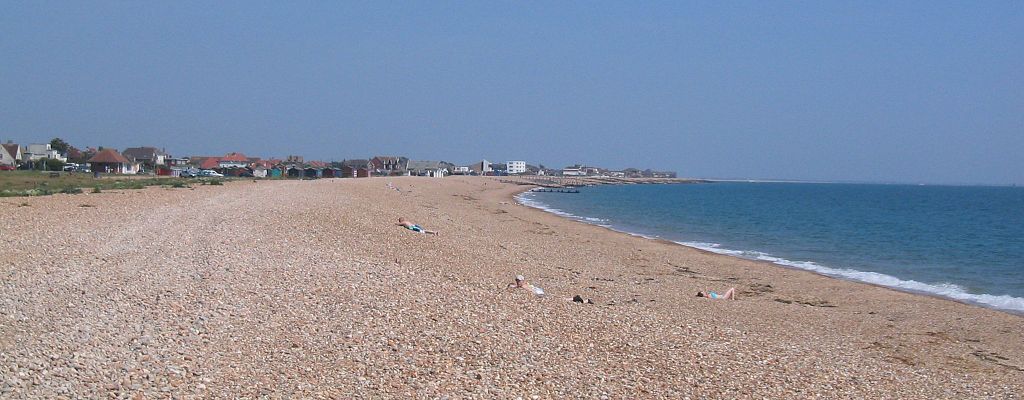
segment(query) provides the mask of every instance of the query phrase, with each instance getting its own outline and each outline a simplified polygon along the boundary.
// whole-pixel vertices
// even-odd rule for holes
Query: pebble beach
[[[502,399],[601,398],[1020,398],[1024,392],[1024,317],[952,301],[819,276],[808,272],[703,252],[668,242],[641,238],[570,220],[517,204],[513,196],[526,188],[485,177],[400,177],[301,181],[234,181],[222,185],[0,199],[0,398],[498,398]],[[714,300],[694,296],[700,290],[722,291],[735,286],[738,300]],[[413,233],[395,224],[402,216],[440,235]],[[507,288],[517,274],[546,294]]]

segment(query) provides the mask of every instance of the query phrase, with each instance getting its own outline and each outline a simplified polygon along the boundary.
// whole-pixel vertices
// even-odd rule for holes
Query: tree
[[[61,171],[65,163],[58,159],[43,159],[45,166],[45,170],[54,171]]]
[[[71,146],[61,138],[53,138],[50,142],[51,149],[56,150],[61,154],[66,154]]]
[[[73,146],[70,146],[66,155],[69,162],[78,163],[85,163],[87,159],[85,153],[78,149]]]

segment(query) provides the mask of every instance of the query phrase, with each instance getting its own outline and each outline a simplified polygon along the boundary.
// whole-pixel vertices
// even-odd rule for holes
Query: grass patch
[[[179,188],[188,187],[188,180],[184,178],[103,174],[98,178],[94,178],[92,174],[60,172],[57,177],[50,177],[51,172],[31,171],[0,171],[0,197],[14,197],[47,195],[57,193],[67,193],[71,194],[82,193],[82,188],[92,187],[92,193],[100,193],[105,190],[140,189],[150,186],[169,186]]]

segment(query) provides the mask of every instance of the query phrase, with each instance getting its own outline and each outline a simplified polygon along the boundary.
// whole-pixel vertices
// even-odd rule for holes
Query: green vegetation
[[[151,186],[187,187],[190,180],[185,178],[145,176],[110,175],[104,174],[98,179],[94,178],[92,174],[60,172],[58,177],[51,177],[51,172],[29,171],[0,171],[0,197],[31,196],[39,196],[57,193],[82,193],[82,188],[92,187],[92,193],[100,193],[104,190],[135,189],[140,189]]]
[[[71,146],[61,138],[54,138],[50,141],[50,145],[52,149],[56,150],[62,154],[67,154]]]
[[[26,161],[25,163],[29,165],[31,170],[42,171],[61,171],[66,164],[62,161],[57,159],[42,158],[34,161]]]

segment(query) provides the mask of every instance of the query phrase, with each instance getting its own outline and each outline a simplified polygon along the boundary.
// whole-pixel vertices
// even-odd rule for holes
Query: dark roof
[[[20,149],[20,146],[17,144],[2,144],[2,145],[12,157],[17,157]]]
[[[159,155],[167,155],[161,150],[154,147],[135,147],[125,149],[122,153],[126,158],[138,160],[154,160]]]
[[[362,168],[367,168],[370,164],[369,160],[363,159],[354,159],[350,160],[344,160],[341,165],[347,167]]]
[[[130,161],[114,149],[104,149],[88,160],[89,163],[130,163]]]
[[[407,169],[411,171],[443,169],[442,162],[440,161],[414,160],[410,160],[407,165]]]

